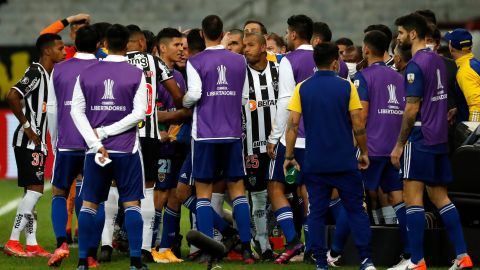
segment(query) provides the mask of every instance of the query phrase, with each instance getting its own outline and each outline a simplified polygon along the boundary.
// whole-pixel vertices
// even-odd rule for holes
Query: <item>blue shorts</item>
[[[194,186],[194,182],[192,176],[191,178],[192,168],[192,157],[191,152],[189,152],[183,163],[181,168],[179,174],[178,182],[185,184],[185,185]]]
[[[234,139],[236,140],[226,142],[224,141],[211,141],[207,142],[201,141],[192,141],[192,177],[197,181],[205,183],[214,183],[220,172],[224,178],[233,181],[241,180],[246,174],[243,153],[243,145],[241,139]]]
[[[176,188],[178,183],[179,177],[179,173],[185,160],[178,157],[171,157],[173,158],[159,159],[158,162],[158,176],[157,180],[155,184],[155,189],[164,190]]]
[[[285,181],[285,177],[283,169],[283,165],[285,160],[285,156],[286,148],[282,143],[278,143],[276,150],[276,158],[270,161],[270,165],[268,178],[272,181],[277,181],[283,183],[287,185]],[[304,148],[294,148],[294,155],[295,159],[299,164],[301,168],[304,160],[305,150]],[[297,175],[296,185],[300,185],[303,184],[303,176],[302,169]]]
[[[85,151],[61,151],[57,150],[56,153],[54,163],[54,168],[51,182],[53,186],[57,188],[65,191],[69,191],[72,184],[76,179],[78,174],[83,174],[83,170],[85,157]]]
[[[453,180],[450,160],[447,153],[432,153],[419,150],[417,145],[414,143],[406,143],[403,154],[403,159],[401,159],[401,167],[400,174],[403,179],[406,179],[424,182],[427,185],[435,186],[436,185],[447,185]]]
[[[84,201],[88,201],[98,204],[107,200],[110,187],[112,180],[115,179],[119,195],[119,203],[142,200],[144,197],[144,177],[142,159],[139,151],[136,153],[110,153],[109,158],[113,161],[104,167],[97,165],[94,160],[95,154],[87,154],[85,160],[84,177],[80,193]]]
[[[387,193],[395,191],[403,190],[403,183],[399,174],[399,170],[396,169],[391,162],[390,157],[378,156],[380,157],[369,157],[370,164],[367,170],[362,171],[364,179],[365,185],[366,190],[371,191],[377,191],[380,186],[382,188],[383,192]]]

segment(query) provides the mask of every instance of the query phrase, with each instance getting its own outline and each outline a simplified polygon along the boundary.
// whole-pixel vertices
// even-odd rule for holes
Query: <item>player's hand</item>
[[[300,166],[296,160],[295,159],[289,160],[285,159],[283,166],[284,173],[285,177],[287,175],[287,171],[292,167],[293,167],[298,171],[300,171]]]
[[[90,22],[90,15],[88,14],[81,13],[67,17],[67,21],[70,23],[71,23],[83,20],[85,20],[87,24],[88,23]]]
[[[164,143],[169,141],[169,135],[167,131],[160,131],[160,142]]]
[[[271,159],[275,159],[276,155],[275,150],[276,144],[268,143],[267,144],[267,151],[268,155]]]
[[[403,147],[397,144],[392,151],[390,155],[391,157],[391,163],[398,169],[400,169],[400,158],[402,155],[403,151]]]
[[[451,126],[452,125],[455,123],[456,117],[458,111],[457,108],[453,108],[449,110],[447,116],[448,122]]]
[[[223,45],[226,49],[230,40],[230,32],[225,32],[223,37],[221,41],[221,45]]]
[[[109,157],[107,150],[106,151],[105,147],[102,146],[98,151],[98,153],[101,153],[102,155],[103,156],[99,158],[100,163],[104,164],[103,163],[105,162],[106,158],[110,158]]]
[[[24,130],[29,140],[30,141],[31,141],[37,146],[41,144],[41,140],[40,138],[30,126],[29,128],[25,129]]]
[[[361,170],[366,170],[369,166],[370,162],[368,156],[368,154],[360,154],[359,158],[358,159],[358,168]]]

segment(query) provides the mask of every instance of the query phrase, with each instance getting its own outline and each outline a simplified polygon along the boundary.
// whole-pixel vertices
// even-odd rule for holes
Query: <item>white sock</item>
[[[26,245],[33,246],[38,245],[36,237],[37,223],[37,213],[33,213],[32,215],[28,215],[27,217],[27,221],[28,220],[24,230],[26,238]]]
[[[379,225],[381,222],[382,217],[382,213],[381,209],[376,209],[372,210],[372,215],[374,223],[374,225]]]
[[[211,205],[215,212],[222,217],[224,216],[223,208],[224,202],[224,194],[222,193],[212,193],[211,201]]]
[[[10,240],[14,240],[18,241],[21,233],[24,229],[27,224],[28,220],[27,216],[32,215],[32,212],[36,204],[40,198],[43,194],[35,191],[27,190],[27,191],[19,204],[17,208],[17,212],[12,229]]]
[[[192,230],[197,230],[196,221],[196,214],[192,213]],[[200,250],[198,249],[200,248],[195,247],[197,246],[191,245],[190,246],[190,254],[192,254]]]
[[[392,206],[381,207],[383,218],[384,216],[385,224],[396,224],[397,222],[397,218],[395,212],[395,211]]]
[[[262,253],[271,248],[268,237],[267,226],[266,206],[267,202],[267,190],[256,192],[251,192],[252,204],[252,208],[253,218],[256,230],[256,234],[255,239],[259,241]]]
[[[143,221],[142,249],[147,251],[151,250],[152,239],[153,235],[153,228],[155,216],[154,195],[153,188],[146,188],[145,191],[145,198],[141,200],[141,213]]]
[[[102,239],[102,246],[108,245],[108,246],[112,247],[112,244],[114,228],[118,212],[118,204],[119,196],[117,187],[110,187],[108,198],[105,202],[105,222],[101,237]]]

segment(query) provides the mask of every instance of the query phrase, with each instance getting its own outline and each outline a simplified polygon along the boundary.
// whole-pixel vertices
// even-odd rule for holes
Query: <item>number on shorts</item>
[[[31,161],[32,166],[43,166],[44,159],[43,154],[39,153],[32,153],[32,163]]]
[[[159,159],[158,162],[159,167],[158,172],[159,173],[170,173],[171,167],[171,160],[169,159]]]
[[[258,156],[256,155],[251,155],[246,157],[246,168],[248,169],[252,168],[253,169],[257,169],[259,167],[259,163]]]

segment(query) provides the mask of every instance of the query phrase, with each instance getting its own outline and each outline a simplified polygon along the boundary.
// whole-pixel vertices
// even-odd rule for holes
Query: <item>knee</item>
[[[52,195],[55,196],[67,197],[68,195],[66,191],[62,189],[58,188],[54,186],[52,188]]]

